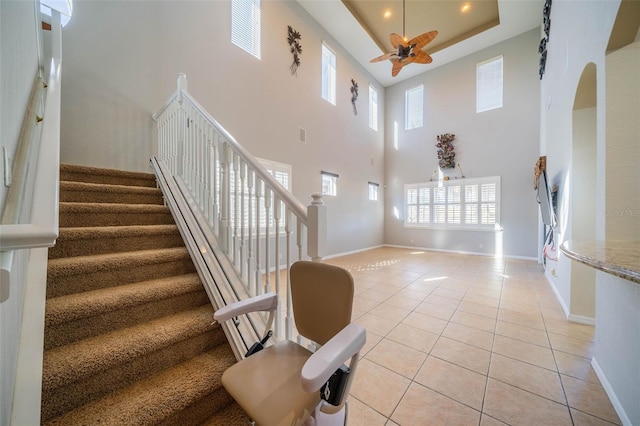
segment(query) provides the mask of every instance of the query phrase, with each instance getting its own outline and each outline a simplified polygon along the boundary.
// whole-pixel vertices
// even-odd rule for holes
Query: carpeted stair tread
[[[140,204],[163,204],[163,199],[161,189],[144,186],[110,185],[72,181],[60,181],[60,202],[83,202],[106,203],[121,203],[128,202]]]
[[[64,257],[83,256],[127,251],[142,250],[185,246],[178,229],[174,223],[166,225],[144,225],[122,226],[76,227],[59,228],[59,234],[55,246],[49,249],[49,259]]]
[[[43,363],[43,390],[56,388],[65,384],[76,381],[130,360],[161,349],[177,342],[203,333],[214,328],[213,321],[213,307],[205,305],[192,310],[176,314],[131,327],[104,334],[50,350],[45,352]]]
[[[199,425],[202,426],[215,426],[228,425],[239,426],[243,425],[248,426],[250,423],[250,419],[237,403],[233,403],[228,406],[211,417]]]
[[[197,274],[194,273],[85,292],[48,299],[45,314],[45,325],[46,329],[44,346],[47,350],[122,328],[129,327],[141,322],[154,320],[163,316],[173,314],[210,303]]]
[[[64,227],[111,226],[134,225],[169,224],[175,223],[167,206],[152,204],[137,204],[105,203],[59,202],[60,215],[59,226]]]
[[[220,387],[220,376],[231,364],[229,356],[231,351],[228,345],[220,345],[214,349],[164,371],[112,393],[99,400],[92,402],[45,423],[47,425],[64,425],[73,424],[92,425],[96,424],[131,425],[156,424],[171,416],[175,412],[186,409],[195,401],[200,400]]]
[[[136,172],[86,166],[65,164],[61,164],[60,171],[60,181],[79,181],[92,183],[124,185],[141,186],[156,187],[155,177],[152,173]]]
[[[82,256],[53,259],[49,260],[47,275],[47,298],[56,297],[64,295],[119,285],[194,272],[194,266],[185,246],[152,250],[141,250],[132,252],[110,253],[91,256]]]

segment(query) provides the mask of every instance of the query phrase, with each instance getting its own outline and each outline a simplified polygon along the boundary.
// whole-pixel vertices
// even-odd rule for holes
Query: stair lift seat
[[[312,415],[321,401],[320,389],[341,366],[349,361],[350,370],[342,396],[335,407],[323,401],[324,411],[331,414],[343,409],[359,358],[359,353],[366,341],[366,330],[359,325],[351,322],[354,287],[353,280],[348,271],[336,266],[306,261],[298,261],[291,266],[290,275],[292,304],[296,328],[300,334],[316,343],[320,347],[314,353],[292,341],[280,341],[240,361],[225,371],[222,377],[224,387],[252,419],[259,425],[302,425]],[[215,312],[215,319],[221,322],[242,314],[258,311],[269,311],[271,315],[266,328],[270,327],[277,305],[277,296],[272,292],[227,306]]]

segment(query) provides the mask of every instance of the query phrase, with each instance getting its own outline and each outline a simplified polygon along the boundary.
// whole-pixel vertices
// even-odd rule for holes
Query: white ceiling
[[[545,0],[498,0],[499,18],[501,23],[485,31],[432,54],[433,60],[432,64],[410,64],[404,67],[396,77],[391,76],[391,62],[387,61],[370,64],[369,60],[386,52],[381,50],[343,3],[342,0],[297,0],[300,5],[336,39],[378,82],[387,87],[495,44],[540,26],[542,22],[542,12]],[[372,4],[379,6],[381,0],[372,0]],[[422,3],[435,0],[418,0]],[[444,1],[457,1],[455,0],[440,0]]]

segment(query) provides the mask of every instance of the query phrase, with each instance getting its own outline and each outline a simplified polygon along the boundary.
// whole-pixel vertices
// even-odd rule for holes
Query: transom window
[[[476,73],[476,112],[478,113],[503,107],[503,57],[500,56],[481,63],[477,64]]]
[[[261,26],[261,11],[260,0],[231,0],[231,39],[232,43],[240,47],[260,60],[261,54],[260,38]]]
[[[377,90],[371,85],[369,85],[369,127],[376,131],[378,130],[378,97]]]
[[[322,98],[334,105],[336,105],[336,55],[323,41],[322,48]]]
[[[410,184],[405,185],[405,227],[426,228],[481,229],[492,230],[499,226],[500,198],[500,176],[490,177]]]
[[[420,85],[407,90],[405,91],[405,129],[407,130],[423,127],[423,100],[424,86]]]

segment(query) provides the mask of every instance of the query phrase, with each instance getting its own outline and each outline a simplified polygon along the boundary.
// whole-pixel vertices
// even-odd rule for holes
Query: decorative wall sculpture
[[[440,169],[448,169],[455,168],[455,155],[454,148],[452,143],[455,138],[454,134],[445,133],[447,134],[438,135],[437,138],[438,142],[435,146],[438,148],[437,153],[439,162],[438,162]]]
[[[291,26],[288,26],[288,35],[287,40],[290,47],[290,50],[293,56],[292,65],[291,63],[290,70],[292,75],[297,74],[297,68],[300,66],[301,62],[300,56],[302,51],[302,47],[300,43],[301,37],[300,33],[292,28]]]
[[[353,79],[351,79],[351,85],[352,83],[350,90],[352,97],[351,96],[351,101],[353,108],[354,115],[357,115],[356,100],[357,102],[358,94],[358,86],[357,82]]]
[[[539,65],[539,74],[541,80],[545,71],[547,56],[547,45],[549,41],[550,25],[550,17],[552,0],[546,0],[543,11],[543,25],[545,36],[541,40],[539,46],[539,52],[540,56]]]

